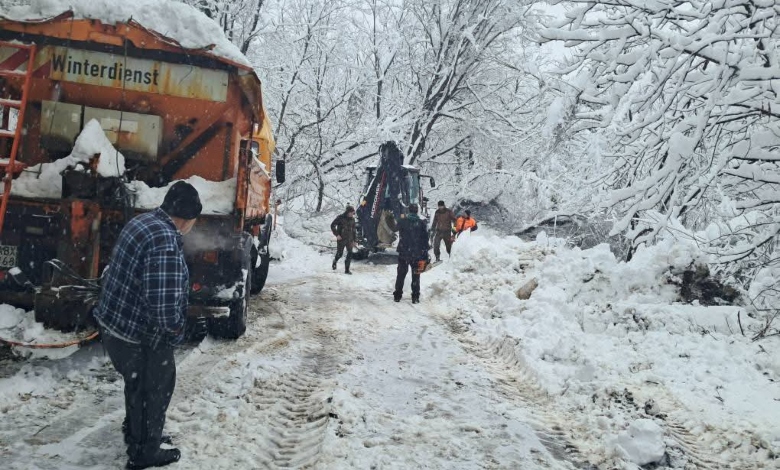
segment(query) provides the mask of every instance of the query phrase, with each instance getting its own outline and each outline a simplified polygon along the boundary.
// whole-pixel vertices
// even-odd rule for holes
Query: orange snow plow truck
[[[0,302],[34,310],[36,320],[59,330],[90,329],[94,324],[90,314],[103,272],[122,227],[135,215],[158,207],[172,182],[185,179],[198,189],[205,209],[192,232],[185,239],[185,253],[190,272],[191,291],[187,325],[223,337],[236,338],[245,333],[249,293],[258,293],[265,283],[270,261],[268,246],[273,224],[270,204],[273,137],[263,103],[260,80],[244,57],[217,54],[212,47],[193,49],[131,20],[111,24],[92,18],[79,18],[71,10],[53,18],[30,20],[0,18],[0,176],[3,182],[0,203]],[[284,161],[276,161],[275,180],[284,182]]]

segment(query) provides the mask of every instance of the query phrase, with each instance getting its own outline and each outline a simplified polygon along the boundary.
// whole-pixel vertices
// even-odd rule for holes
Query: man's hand
[[[343,238],[339,235],[337,235],[336,238],[338,241],[341,241],[342,239]]]

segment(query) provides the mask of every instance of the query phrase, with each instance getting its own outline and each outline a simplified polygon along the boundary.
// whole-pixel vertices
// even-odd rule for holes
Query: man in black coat
[[[418,208],[417,204],[411,204],[407,215],[402,218],[398,224],[400,239],[397,249],[399,255],[395,288],[393,295],[395,302],[399,302],[402,297],[404,282],[410,266],[412,270],[412,280],[411,284],[412,294],[412,303],[419,303],[420,289],[420,273],[418,267],[420,261],[428,260],[429,240],[426,225],[418,216]]]
[[[356,234],[355,215],[355,209],[351,206],[347,206],[345,212],[336,217],[331,224],[331,231],[336,236],[337,242],[337,249],[335,257],[332,263],[332,269],[336,270],[338,261],[342,256],[346,248],[345,270],[345,274],[351,274],[350,267],[352,256],[352,251],[356,243],[357,238]]]

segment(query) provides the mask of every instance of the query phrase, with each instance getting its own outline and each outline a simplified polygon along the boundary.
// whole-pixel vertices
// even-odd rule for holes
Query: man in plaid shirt
[[[122,230],[113,251],[109,266],[104,273],[100,300],[93,314],[100,326],[102,341],[115,368],[123,376],[125,385],[126,418],[123,427],[129,460],[126,468],[137,469],[166,465],[180,459],[179,449],[161,449],[162,435],[166,413],[175,385],[175,365],[173,347],[183,339],[189,288],[189,274],[182,250],[182,237],[192,229],[202,209],[197,189],[185,182],[179,181],[170,188],[160,208],[134,218]]]

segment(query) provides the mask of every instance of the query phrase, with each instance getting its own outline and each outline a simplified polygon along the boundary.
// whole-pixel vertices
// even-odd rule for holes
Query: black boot
[[[157,449],[157,451],[150,454],[129,459],[126,465],[126,469],[133,470],[139,470],[154,467],[160,467],[165,466],[180,460],[181,454],[179,450],[174,448],[175,449]]]
[[[332,263],[332,270],[336,270],[337,266],[337,260],[334,260]]]
[[[393,294],[394,302],[400,302],[401,298],[402,298],[402,294],[400,293],[394,292]]]
[[[130,444],[130,438],[127,427],[128,426],[126,417],[122,423],[121,428],[123,435],[125,444],[128,445]],[[163,444],[171,445],[173,442],[172,436],[164,434],[161,437],[160,442]]]
[[[412,303],[415,304],[419,303],[419,295],[412,295]]]

